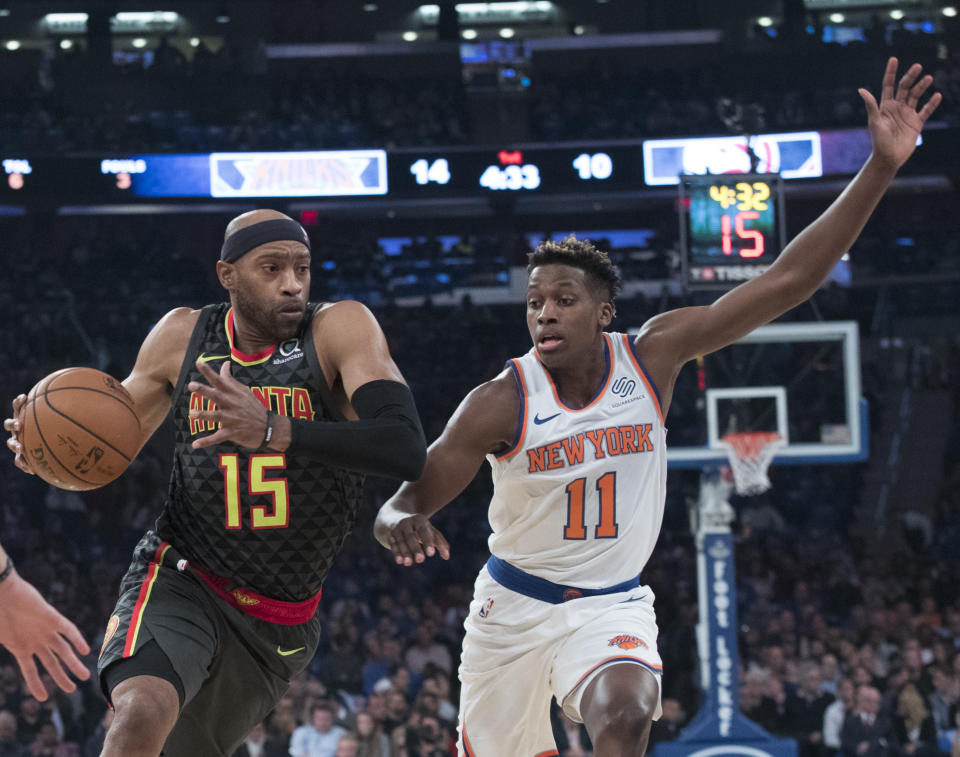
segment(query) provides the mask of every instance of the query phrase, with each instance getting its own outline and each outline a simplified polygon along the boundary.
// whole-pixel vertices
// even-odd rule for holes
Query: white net
[[[762,493],[772,488],[767,473],[769,466],[778,449],[786,445],[780,434],[773,432],[742,432],[725,435],[720,441],[726,447],[730,466],[733,472],[735,488],[738,494],[748,496]]]

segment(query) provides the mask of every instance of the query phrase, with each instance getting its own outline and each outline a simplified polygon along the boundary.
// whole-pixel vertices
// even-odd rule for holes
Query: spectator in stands
[[[358,745],[357,757],[390,757],[390,746],[388,737],[383,731],[381,726],[369,712],[359,712],[356,717],[356,733]]]
[[[379,682],[390,677],[401,663],[402,645],[398,639],[392,638],[379,638],[375,635],[369,633],[365,639],[367,659],[362,668],[363,694],[369,695],[374,692]]]
[[[851,678],[843,677],[836,688],[836,699],[828,705],[824,712],[822,730],[824,751],[825,757],[834,757],[841,748],[841,732],[846,715],[852,712],[855,702],[855,689]]]
[[[458,712],[457,707],[450,700],[450,680],[448,674],[441,671],[436,671],[424,679],[422,691],[435,696],[437,703],[436,713],[441,720],[450,723],[456,723]]]
[[[366,712],[372,717],[376,724],[378,729],[389,736],[390,731],[387,725],[387,718],[386,697],[382,694],[376,693],[371,695],[367,698],[366,707]]]
[[[408,704],[406,695],[401,691],[395,690],[391,690],[386,693],[386,710],[384,722],[384,727],[386,731],[392,733],[397,728],[405,725],[409,714]]]
[[[421,674],[428,663],[432,663],[438,668],[450,674],[453,668],[452,659],[448,648],[435,639],[436,627],[432,621],[424,621],[418,626],[414,643],[408,647],[405,656],[406,665],[412,673]]]
[[[5,710],[0,710],[0,757],[27,757],[27,752],[25,747],[21,745],[17,739],[17,720],[12,712]]]
[[[821,666],[821,691],[836,696],[837,685],[841,677],[838,659],[835,654],[828,653],[819,654]],[[819,614],[817,624],[823,623],[823,617]],[[815,657],[819,655],[811,654]]]
[[[44,725],[51,722],[50,713],[45,710],[37,699],[30,695],[25,695],[20,702],[20,710],[17,722],[17,735],[19,743],[26,746],[31,745]]]
[[[823,736],[822,731],[825,711],[833,699],[832,695],[827,694],[821,691],[822,678],[819,664],[814,661],[808,661],[801,667],[799,685],[787,694],[784,708],[783,721],[789,735],[798,740],[798,757],[822,757]]]
[[[899,692],[896,713],[893,719],[894,730],[903,755],[907,757],[937,757],[938,753],[937,744],[938,740],[937,733],[933,718],[916,684],[909,683]]]
[[[898,752],[897,742],[892,723],[886,714],[880,712],[881,694],[875,687],[864,685],[857,690],[855,710],[846,716],[841,733],[841,747],[845,756],[854,757],[894,757]]]
[[[32,757],[81,757],[76,743],[70,742],[62,742],[53,723],[51,722],[43,725],[31,745],[29,752]]]
[[[958,701],[958,684],[948,668],[938,665],[932,668],[933,691],[929,696],[929,702],[936,729],[939,735],[953,727],[953,722],[951,716],[951,708],[955,707]]]
[[[336,746],[335,757],[358,757],[359,742],[355,734],[351,733],[344,733],[339,739]]]
[[[427,715],[420,718],[420,722],[416,729],[416,746],[414,754],[418,757],[450,757],[450,734],[446,732],[444,728],[436,717]]]
[[[335,757],[339,740],[346,733],[345,729],[335,725],[335,707],[328,702],[322,702],[313,706],[311,713],[311,723],[297,728],[291,737],[289,750],[291,757]]]
[[[288,757],[289,751],[286,744],[270,738],[264,723],[260,723],[254,727],[232,757]]]

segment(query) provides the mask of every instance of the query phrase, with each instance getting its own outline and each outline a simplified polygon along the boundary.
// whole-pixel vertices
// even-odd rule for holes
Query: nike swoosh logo
[[[559,416],[561,413],[557,412],[559,413],[549,416],[545,418],[540,418],[538,414],[535,415],[534,422],[537,426],[545,423]]]
[[[202,362],[206,362],[219,359],[226,359],[232,357],[229,355],[206,355],[202,352],[198,359]]]
[[[291,650],[286,650],[288,651],[282,650],[278,645],[277,649],[277,653],[282,656],[289,656],[298,652],[302,651],[306,648],[303,647]]]
[[[626,603],[638,601],[645,599],[645,595],[640,595],[642,596],[627,599],[622,601],[621,603]]]

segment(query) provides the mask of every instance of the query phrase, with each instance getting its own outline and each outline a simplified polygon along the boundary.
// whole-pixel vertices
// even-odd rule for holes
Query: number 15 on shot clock
[[[784,221],[782,180],[777,174],[723,174],[719,175],[684,175],[680,177],[679,198],[681,248],[688,286],[722,286],[753,278],[761,273],[776,259],[784,245]]]

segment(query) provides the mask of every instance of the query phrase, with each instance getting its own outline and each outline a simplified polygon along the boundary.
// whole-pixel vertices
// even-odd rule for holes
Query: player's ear
[[[231,291],[235,288],[236,272],[234,265],[223,261],[217,261],[216,268],[217,275],[221,284],[226,290]]]
[[[611,323],[615,315],[615,306],[610,302],[608,301],[601,304],[600,315],[600,323],[603,329],[604,328],[608,327]]]

